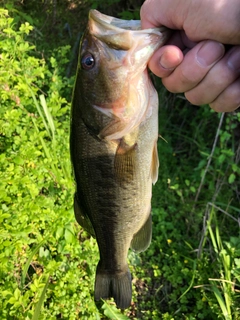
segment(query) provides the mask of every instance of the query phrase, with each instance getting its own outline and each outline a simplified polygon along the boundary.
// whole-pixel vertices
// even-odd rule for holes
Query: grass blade
[[[223,298],[220,291],[219,290],[214,284],[212,287],[212,291],[213,291],[217,300],[222,311],[223,315],[226,320],[231,320],[232,318],[231,314],[229,314],[229,313],[226,306]]]
[[[32,320],[38,320],[40,316],[41,310],[41,308],[45,299],[46,290],[47,290],[49,284],[50,274],[47,278],[47,280],[43,289],[40,297],[36,305],[33,316]]]
[[[52,133],[52,140],[56,139],[55,138],[55,127],[52,116],[48,107],[47,106],[45,98],[43,94],[39,95],[40,101],[44,111],[48,124]]]
[[[33,91],[29,85],[29,89],[33,99],[34,103],[39,114],[42,120],[46,130],[49,136],[50,137],[51,137],[51,133],[50,132],[47,124],[45,120],[44,116],[42,112],[39,104]]]
[[[179,301],[193,286],[193,285],[196,273],[196,262],[198,261],[194,260],[193,265],[193,274],[190,285],[189,286],[185,291],[178,299]]]
[[[45,155],[48,160],[50,160],[50,166],[54,174],[56,179],[59,183],[60,179],[60,177],[58,168],[57,167],[52,161],[53,158],[57,159],[56,158],[56,156],[51,156],[51,155],[47,146],[45,143],[43,138],[39,135],[39,138],[44,151]],[[37,126],[36,122],[34,118],[32,118],[33,123],[36,130],[36,132],[40,133],[39,132],[39,130]],[[52,155],[54,152],[54,148],[52,151]]]
[[[31,262],[34,256],[38,251],[45,241],[46,240],[44,240],[40,242],[32,251],[26,262],[22,272],[21,279],[21,290],[25,289],[24,288],[25,281],[28,270]]]

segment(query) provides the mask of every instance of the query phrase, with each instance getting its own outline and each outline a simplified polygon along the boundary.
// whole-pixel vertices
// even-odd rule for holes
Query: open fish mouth
[[[132,46],[132,41],[130,41],[130,37],[132,39],[137,37],[137,35],[142,36],[144,34],[153,36],[155,33],[158,38],[161,37],[161,43],[159,43],[159,47],[165,41],[169,38],[170,30],[164,27],[155,28],[147,29],[141,29],[141,20],[124,20],[109,16],[103,14],[96,10],[90,10],[89,15],[89,29],[91,34],[100,40],[104,39],[105,43],[108,39],[111,44],[113,36],[116,44],[116,48],[118,47],[122,49],[129,50]],[[126,36],[128,33],[128,31],[131,31],[131,37],[129,33],[129,41],[126,41]]]
[[[141,84],[138,80],[146,68],[148,61],[153,53],[169,39],[170,30],[164,27],[157,28],[141,29],[141,20],[124,20],[102,14],[96,10],[90,10],[88,25],[86,33],[90,35],[92,40],[98,49],[99,54],[104,57],[106,64],[109,60],[108,66],[101,67],[112,71],[116,70],[115,83],[120,82],[117,79],[127,78],[122,83],[127,83],[129,80],[129,85],[125,89],[122,98],[118,96],[103,103],[95,102],[94,107],[101,113],[112,119],[115,119],[118,124],[114,126],[111,125],[115,132],[111,132],[108,127],[101,131],[99,137],[111,140],[116,140],[121,138],[132,129],[136,128],[147,114],[146,109],[149,106],[145,103],[148,98],[146,90],[141,90],[140,86],[144,87],[146,84]],[[122,101],[123,106],[114,107]],[[126,71],[118,72],[121,68]],[[140,93],[141,91],[145,94]]]

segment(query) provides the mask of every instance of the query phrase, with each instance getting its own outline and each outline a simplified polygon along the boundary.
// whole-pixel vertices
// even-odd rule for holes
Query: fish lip
[[[111,29],[115,31],[118,31],[123,29],[128,30],[140,30],[141,28],[141,24],[140,20],[124,20],[113,17],[103,14],[98,11],[94,9],[93,9],[89,11],[89,19],[91,19],[100,24],[104,27],[108,29]]]
[[[103,14],[96,10],[91,9],[89,12],[88,30],[91,35],[97,39],[118,50],[130,50],[136,41],[132,39],[148,39],[148,43],[151,44],[153,51],[164,44],[169,38],[171,34],[171,32],[168,28],[164,27],[144,29],[141,29],[141,20],[124,20],[116,18]]]
[[[139,20],[126,20],[120,19],[103,14],[98,11],[92,8],[89,12],[89,20],[91,20],[97,23],[102,27],[110,32],[119,33],[129,30],[134,31],[139,34],[143,34],[151,32],[151,33],[155,33],[158,35],[162,33],[168,32],[170,31],[166,27],[162,27],[145,29],[141,29],[141,21]]]

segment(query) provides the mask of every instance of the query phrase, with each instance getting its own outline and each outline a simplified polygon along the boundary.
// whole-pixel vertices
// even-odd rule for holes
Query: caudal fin
[[[131,274],[128,268],[126,272],[120,272],[111,274],[104,270],[101,270],[98,265],[97,269],[95,283],[95,290],[94,297],[97,302],[101,299],[107,299],[113,297],[118,308],[123,309],[128,308],[131,304],[132,295],[132,291]]]

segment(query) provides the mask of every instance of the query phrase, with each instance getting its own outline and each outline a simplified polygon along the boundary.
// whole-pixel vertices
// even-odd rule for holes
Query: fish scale
[[[157,150],[158,128],[158,97],[149,77],[146,68],[148,60],[155,50],[167,40],[168,32],[165,28],[140,30],[140,21],[125,21],[104,15],[95,10],[91,10],[89,14],[89,22],[80,45],[79,61],[72,105],[70,148],[76,184],[76,193],[74,199],[74,208],[76,220],[87,231],[96,238],[100,254],[100,258],[96,272],[94,295],[96,301],[113,297],[118,308],[124,309],[130,307],[132,296],[132,279],[127,262],[128,251],[130,247],[138,253],[144,250],[150,245],[152,232],[151,207],[152,184],[156,182],[158,174],[158,157]]]

